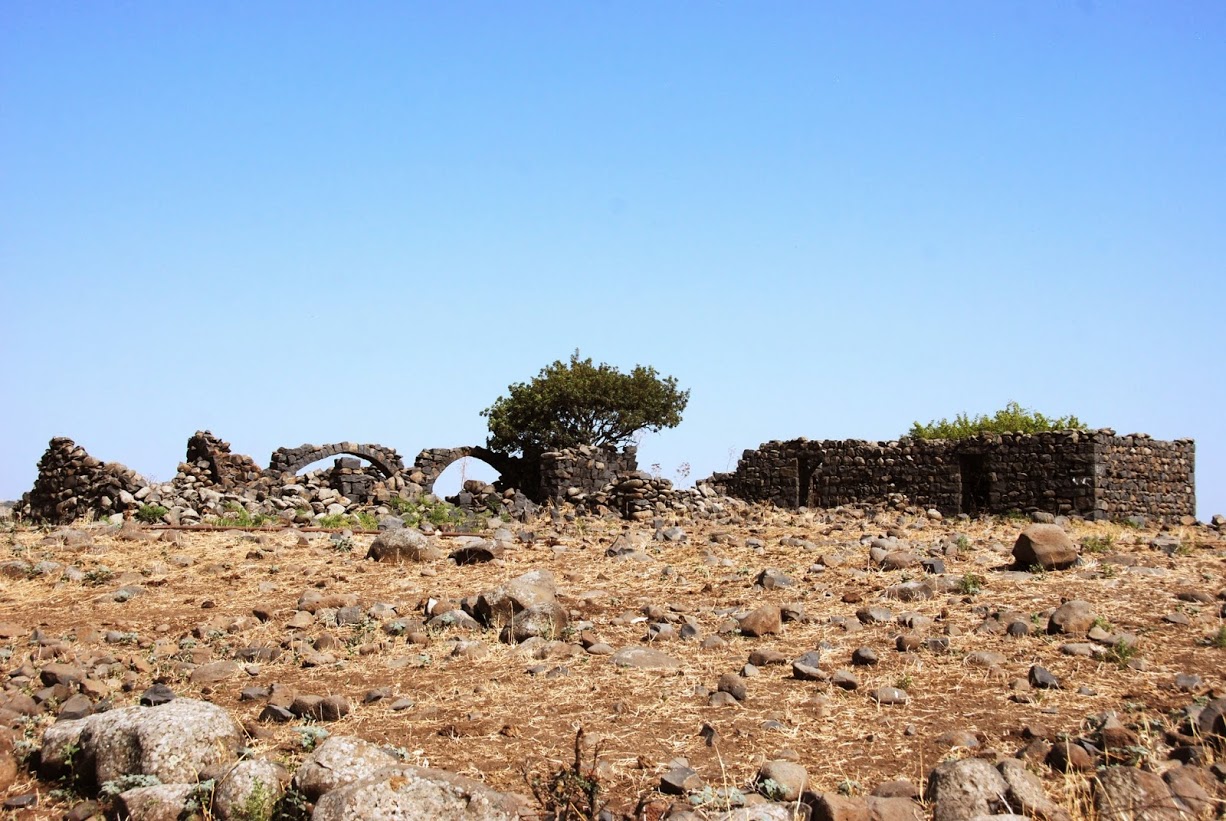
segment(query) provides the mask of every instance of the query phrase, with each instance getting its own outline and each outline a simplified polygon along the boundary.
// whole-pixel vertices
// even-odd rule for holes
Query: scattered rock
[[[1077,561],[1078,551],[1076,546],[1062,528],[1054,524],[1035,524],[1026,528],[1016,540],[1012,554],[1017,568],[1025,570],[1037,566],[1045,570],[1056,570],[1070,567]]]

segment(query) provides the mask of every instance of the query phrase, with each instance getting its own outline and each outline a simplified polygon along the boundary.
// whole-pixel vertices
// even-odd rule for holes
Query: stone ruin
[[[32,490],[23,496],[15,514],[32,521],[66,523],[88,515],[118,520],[160,507],[167,509],[160,519],[171,525],[197,525],[211,518],[240,515],[272,517],[308,525],[326,516],[369,512],[378,516],[392,512],[394,499],[413,500],[428,496],[435,481],[453,462],[472,455],[499,470],[501,479],[493,484],[471,480],[450,501],[465,509],[526,519],[542,504],[570,503],[580,514],[619,515],[632,520],[647,520],[675,510],[711,514],[723,508],[709,488],[677,492],[668,481],[639,471],[634,447],[619,451],[586,446],[543,454],[534,462],[478,447],[424,449],[409,468],[394,449],[375,444],[342,443],[281,448],[272,453],[268,468],[260,468],[250,457],[232,452],[229,444],[207,431],[198,431],[188,440],[186,458],[170,483],[150,483],[122,465],[98,461],[68,438],[54,438],[39,464],[39,475]],[[298,475],[304,467],[335,456],[333,466]]]
[[[745,500],[770,502],[784,508],[862,505],[901,495],[920,507],[933,508],[948,516],[1034,512],[1117,520],[1139,515],[1167,523],[1195,517],[1194,444],[1192,440],[1159,441],[1142,434],[1119,436],[1109,429],[1086,431],[1060,431],[1029,434],[983,434],[963,440],[926,440],[910,438],[890,442],[789,440],[769,442],[745,452],[733,472],[716,474],[709,480],[719,492]]]
[[[768,442],[743,454],[734,471],[715,474],[689,490],[676,490],[669,481],[638,470],[636,449],[613,450],[587,446],[545,453],[533,461],[474,446],[423,450],[409,467],[392,447],[348,442],[277,449],[264,469],[206,430],[195,433],[188,442],[186,459],[170,483],[149,483],[121,464],[100,462],[68,438],[54,438],[39,463],[39,477],[13,513],[34,521],[65,523],[84,516],[131,517],[144,506],[163,506],[166,524],[191,524],[241,511],[309,525],[327,515],[392,512],[396,499],[412,500],[428,496],[435,481],[454,461],[471,456],[491,464],[502,476],[495,484],[469,480],[450,501],[466,509],[526,519],[542,504],[570,504],[578,515],[616,515],[629,520],[650,520],[676,513],[713,517],[744,503],[766,502],[784,508],[886,507],[915,506],[948,514],[1044,513],[1119,520],[1138,515],[1165,522],[1195,519],[1194,444],[1191,440],[1157,441],[1139,433],[1123,437],[1106,430],[982,435],[959,441],[904,439],[890,442],[789,440]],[[298,476],[303,467],[334,456],[333,466]]]

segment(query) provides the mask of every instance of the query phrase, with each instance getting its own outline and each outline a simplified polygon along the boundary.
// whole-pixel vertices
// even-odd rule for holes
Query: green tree
[[[688,401],[689,391],[679,391],[674,377],[661,378],[654,368],[638,365],[628,375],[607,364],[594,365],[591,359],[580,359],[577,350],[567,362],[557,361],[546,367],[530,382],[509,385],[509,396],[500,397],[481,414],[487,418],[490,432],[487,444],[492,451],[529,456],[582,444],[611,447],[622,447],[640,430],[656,431],[677,426]]]
[[[1012,432],[1033,433],[1056,430],[1083,430],[1087,427],[1076,416],[1058,417],[1048,417],[1039,412],[1024,408],[1014,400],[992,416],[982,415],[972,418],[964,413],[957,415],[953,421],[944,418],[924,424],[915,421],[906,435],[916,438],[925,439],[963,439],[982,433],[1005,433]]]

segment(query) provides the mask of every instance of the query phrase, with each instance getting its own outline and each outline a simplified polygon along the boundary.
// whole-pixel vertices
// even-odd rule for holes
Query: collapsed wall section
[[[543,502],[549,500],[566,501],[581,494],[595,493],[616,482],[620,475],[638,473],[637,448],[629,446],[622,451],[592,446],[583,445],[576,448],[547,452],[541,455],[539,467],[538,501]]]
[[[23,517],[34,521],[69,522],[87,515],[107,516],[137,508],[140,503],[137,498],[145,483],[136,473],[121,464],[104,462],[91,456],[71,439],[64,437],[51,438],[48,448],[38,463],[38,475],[32,490],[24,494],[20,507]]]

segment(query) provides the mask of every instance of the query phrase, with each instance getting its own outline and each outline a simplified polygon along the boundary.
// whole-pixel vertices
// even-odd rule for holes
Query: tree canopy
[[[567,362],[557,361],[546,367],[530,382],[509,385],[507,396],[500,397],[481,414],[487,418],[490,432],[487,443],[491,450],[529,455],[587,444],[608,447],[622,447],[639,431],[656,431],[678,425],[689,398],[689,391],[679,391],[674,377],[660,377],[655,368],[638,365],[627,375],[607,364],[594,365],[590,358],[580,359],[577,350]]]
[[[980,415],[973,418],[964,413],[958,414],[953,421],[944,418],[924,424],[915,421],[906,435],[922,439],[963,439],[982,433],[1004,433],[1013,432],[1032,433],[1056,430],[1083,430],[1087,427],[1076,416],[1048,417],[1039,412],[1024,408],[1014,400],[992,416]]]

